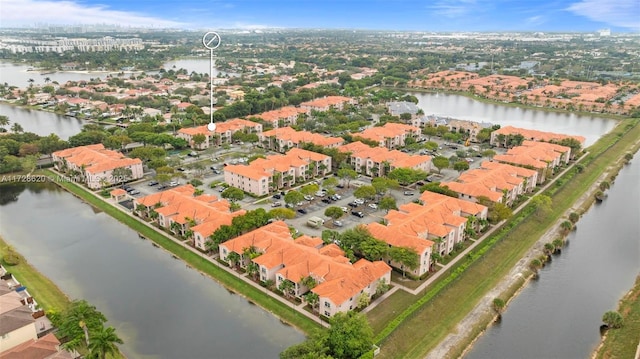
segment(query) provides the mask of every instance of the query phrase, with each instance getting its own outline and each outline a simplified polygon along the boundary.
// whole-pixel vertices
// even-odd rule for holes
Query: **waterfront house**
[[[237,253],[240,259],[238,265],[246,268],[251,261],[258,266],[258,277],[262,282],[273,281],[276,287],[283,288],[282,283],[286,281],[292,282],[285,291],[285,295],[292,295],[300,298],[310,291],[319,296],[319,313],[330,318],[338,312],[345,312],[356,308],[362,295],[370,299],[376,292],[380,283],[390,283],[391,268],[382,261],[372,262],[362,259],[352,264],[339,247],[334,244],[322,246],[322,239],[304,236],[294,240],[287,225],[282,221],[277,221],[228,241],[219,245],[221,260],[228,261],[230,253]],[[309,288],[309,283],[314,283],[313,288]]]
[[[217,122],[215,131],[209,131],[207,125],[179,129],[176,137],[181,138],[186,140],[193,149],[205,149],[214,146],[219,146],[226,143],[231,143],[233,134],[240,131],[247,133],[255,133],[259,135],[262,131],[262,125],[258,123],[241,119],[233,119],[223,122]],[[200,134],[205,136],[205,141],[198,145],[193,140],[193,136]]]
[[[431,157],[426,155],[412,155],[396,150],[389,150],[384,147],[377,147],[373,148],[359,141],[338,147],[339,151],[349,154],[349,162],[357,172],[373,177],[384,176],[390,171],[396,168],[409,168],[423,171],[428,173],[431,168]]]
[[[373,127],[366,129],[362,132],[353,134],[354,140],[358,140],[360,138],[376,142],[382,147],[385,147],[391,150],[397,147],[404,147],[406,138],[410,137],[417,138],[421,135],[421,131],[419,127],[396,123],[387,123],[381,127]]]
[[[85,183],[87,187],[94,190],[102,187],[138,179],[143,177],[143,169],[142,160],[125,157],[122,153],[106,149],[102,144],[95,144],[93,145],[81,146],[58,151],[52,153],[53,162],[56,169],[69,175],[75,180]],[[130,176],[124,176],[119,169],[126,169],[130,171]]]

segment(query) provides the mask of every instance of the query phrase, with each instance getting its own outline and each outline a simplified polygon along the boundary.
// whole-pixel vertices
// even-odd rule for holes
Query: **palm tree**
[[[552,243],[556,251],[561,249],[564,245],[564,243],[563,239],[559,238],[558,238],[554,240],[553,241]]]
[[[538,259],[533,259],[530,263],[530,269],[535,273],[533,274],[537,277],[539,269],[542,268],[542,262]]]
[[[252,279],[256,280],[259,272],[259,267],[256,263],[252,262],[248,262],[250,263],[247,266],[247,273]]]
[[[8,126],[10,122],[8,117],[3,115],[0,115],[0,129],[1,127],[4,131],[4,126]]]
[[[493,308],[500,317],[501,315],[504,310],[506,304],[505,301],[500,298],[494,298],[493,302],[492,303]]]
[[[563,221],[560,225],[561,230],[564,235],[568,234],[573,228],[573,225],[571,221],[565,220],[567,221]]]
[[[97,358],[102,359],[106,358],[107,354],[114,354],[118,353],[118,348],[116,344],[124,344],[123,340],[116,335],[114,327],[109,327],[105,328],[103,327],[100,331],[92,333],[92,336],[89,342],[89,358]]]
[[[232,252],[228,254],[227,259],[228,262],[231,267],[234,268],[237,266],[240,259],[240,255],[239,254],[235,252]]]
[[[293,289],[294,289],[294,283],[289,280],[284,279],[278,287],[279,290],[283,293],[286,298],[289,298]]]
[[[318,294],[311,292],[310,292],[304,296],[305,301],[311,306],[313,312],[315,313],[317,309],[317,306],[319,302],[319,298]]]

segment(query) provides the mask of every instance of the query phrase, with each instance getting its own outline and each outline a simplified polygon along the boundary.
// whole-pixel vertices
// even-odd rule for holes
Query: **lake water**
[[[16,106],[0,103],[0,114],[8,117],[10,122],[9,129],[12,123],[19,123],[23,128],[25,132],[32,132],[42,136],[46,136],[52,133],[57,134],[60,138],[65,140],[81,131],[82,127],[86,122],[78,119],[55,114],[51,112],[39,111],[21,108]]]
[[[466,359],[505,358],[532,359],[547,358],[571,359],[588,358],[600,341],[599,328],[602,316],[606,311],[616,310],[618,301],[632,286],[640,271],[640,162],[637,155],[632,164],[623,168],[609,192],[608,198],[600,204],[596,204],[577,222],[577,230],[568,236],[568,246],[563,249],[561,254],[553,257],[552,262],[540,271],[540,278],[531,282],[510,304],[504,313],[501,323],[490,327],[467,355]]]
[[[486,122],[503,126],[509,125],[517,127],[564,134],[584,136],[586,138],[585,147],[591,146],[599,137],[611,130],[617,124],[615,120],[607,119],[594,116],[586,116],[567,113],[559,113],[514,107],[509,107],[485,103],[463,96],[438,93],[416,93],[411,93],[418,98],[418,105],[426,115],[434,115],[478,122]]]
[[[287,347],[304,340],[304,335],[292,327],[284,325],[274,316],[237,295],[231,294],[213,280],[190,268],[163,250],[154,247],[149,240],[141,240],[136,233],[104,213],[98,212],[70,194],[50,184],[0,185],[0,234],[35,267],[50,278],[71,298],[87,300],[103,312],[125,342],[121,349],[130,358],[185,358],[189,359],[222,358],[277,358],[279,353]]]

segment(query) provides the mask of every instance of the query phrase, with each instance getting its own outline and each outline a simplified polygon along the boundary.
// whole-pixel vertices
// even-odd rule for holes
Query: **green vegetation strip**
[[[214,278],[225,287],[241,294],[256,304],[276,315],[284,321],[296,327],[307,334],[322,327],[320,325],[265,293],[224,270],[202,257],[161,234],[120,210],[88,193],[85,189],[72,183],[64,182],[58,182],[62,187],[81,198],[93,206],[102,210],[107,214],[166,249],[180,258],[196,269]],[[44,170],[43,172],[51,177],[56,177],[52,171]]]
[[[15,265],[10,266],[3,262],[3,266],[24,286],[26,286],[29,292],[35,299],[42,308],[46,311],[52,310],[59,311],[66,309],[69,305],[70,301],[66,294],[59,289],[53,282],[28,263],[24,257],[20,256],[20,263]],[[0,236],[0,256],[4,257],[5,253],[9,250],[9,245]]]
[[[623,328],[608,330],[600,347],[596,350],[595,359],[616,358],[634,358],[636,351],[640,345],[638,333],[640,333],[640,276],[637,276],[634,287],[621,300],[617,311],[623,316]]]
[[[407,358],[422,357],[448,335],[455,327],[473,308],[515,265],[529,249],[577,200],[584,193],[589,189],[608,166],[616,162],[640,137],[640,126],[637,126],[637,120],[625,120],[612,132],[591,148],[592,152],[585,161],[586,165],[581,174],[574,170],[567,172],[566,177],[572,179],[560,178],[566,184],[553,193],[553,209],[543,217],[526,219],[535,209],[530,205],[526,207],[493,236],[487,239],[447,276],[430,287],[419,299],[409,306],[377,333],[375,341],[383,345],[380,357],[400,357]],[[393,307],[393,296],[388,299],[389,303],[382,303],[380,311],[386,306]]]

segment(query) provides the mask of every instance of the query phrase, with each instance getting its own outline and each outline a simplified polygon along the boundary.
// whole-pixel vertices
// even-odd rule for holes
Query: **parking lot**
[[[296,228],[302,233],[319,237],[323,229],[343,230],[354,227],[360,224],[365,224],[382,220],[387,211],[370,207],[371,202],[367,202],[354,207],[348,205],[356,200],[353,194],[355,188],[352,184],[350,188],[335,188],[336,192],[342,196],[340,200],[324,203],[320,197],[314,197],[311,201],[305,200],[302,205],[295,207],[296,213],[296,218],[285,221],[290,225]],[[248,153],[250,149],[236,145],[225,151],[214,151],[210,153],[201,153],[199,157],[184,157],[181,164],[185,171],[180,171],[181,178],[174,179],[174,186],[167,186],[163,189],[161,184],[154,184],[154,172],[147,173],[145,179],[127,184],[132,190],[132,196],[138,198],[187,183],[192,179],[197,178],[205,184],[198,187],[206,193],[220,196],[221,186],[210,188],[211,182],[224,182],[223,163],[238,158],[242,158],[241,153]],[[396,200],[398,206],[413,201],[419,197],[419,185],[414,185],[410,187],[390,190],[387,195],[393,196]],[[240,203],[242,208],[248,210],[263,208],[268,211],[274,208],[271,203],[278,200],[284,207],[284,199],[273,199],[269,196],[266,200],[258,201],[254,198],[247,196]],[[449,168],[438,173],[437,168],[433,168],[429,177],[430,181],[446,182],[455,180],[461,173]],[[455,155],[457,151],[463,150],[467,151],[472,148],[461,145],[448,146],[442,141],[431,139],[435,142],[439,142],[441,149],[437,149],[437,154],[448,158]],[[339,220],[343,226],[335,226],[332,219],[325,216],[324,211],[331,206],[343,207],[348,209]],[[475,157],[480,155],[476,151],[472,157],[468,157],[470,169],[478,168],[481,162],[489,158]],[[308,219],[315,216],[325,220],[324,225],[317,228],[307,225]],[[189,169],[189,164],[195,161],[202,161],[205,169],[200,171]],[[370,184],[370,178],[361,176],[356,180],[365,184]],[[362,218],[352,214],[352,211],[362,212]],[[305,209],[306,214],[298,213],[297,209]],[[414,195],[408,196],[403,193],[410,190]],[[494,149],[499,153],[503,151]]]

